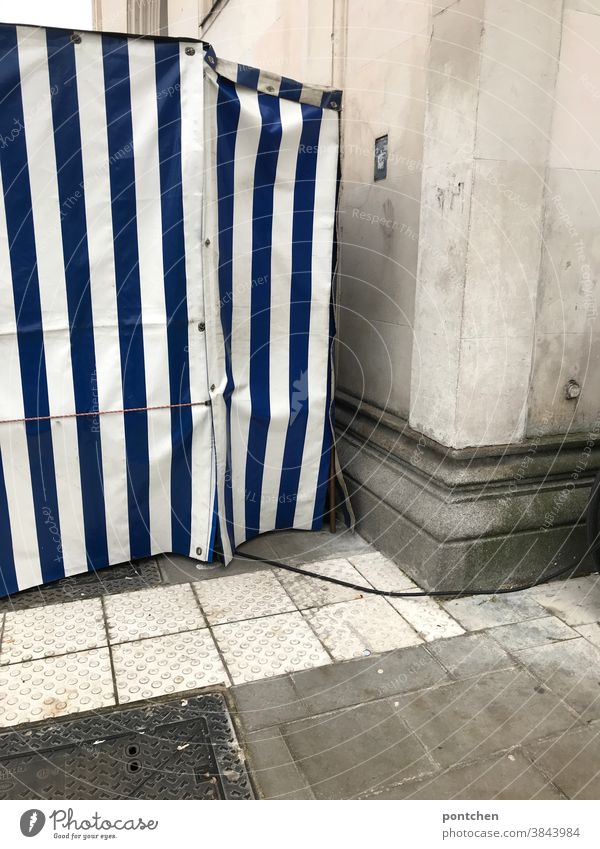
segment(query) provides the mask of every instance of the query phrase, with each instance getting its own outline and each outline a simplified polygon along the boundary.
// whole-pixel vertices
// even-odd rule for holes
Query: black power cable
[[[520,592],[550,581],[576,569],[581,563],[570,565],[530,583],[519,586],[507,588],[498,588],[482,590],[440,590],[411,592],[395,591],[390,591],[354,584],[350,582],[316,573],[291,565],[236,551],[235,556],[244,559],[263,563],[270,566],[352,589],[363,593],[381,596],[399,598],[433,597],[440,596],[452,598],[475,595],[493,595]]]

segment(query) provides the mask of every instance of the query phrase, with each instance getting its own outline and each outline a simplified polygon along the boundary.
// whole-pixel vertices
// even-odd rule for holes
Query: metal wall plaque
[[[384,180],[387,176],[388,148],[388,134],[376,138],[375,142],[374,163],[374,181]]]

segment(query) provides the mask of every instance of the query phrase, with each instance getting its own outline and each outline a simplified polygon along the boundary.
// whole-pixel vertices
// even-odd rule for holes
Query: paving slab
[[[490,636],[486,631],[433,642],[428,645],[429,650],[440,663],[456,678],[466,678],[515,666],[515,661]]]
[[[449,680],[448,674],[423,646],[419,645],[388,653],[378,657],[369,657],[296,673],[291,676],[295,691],[302,700],[311,714],[317,714],[369,701],[433,686]]]
[[[279,571],[276,575],[300,610],[351,600],[360,599],[363,594],[359,591],[310,577],[283,571]],[[314,566],[315,573],[335,578],[358,585],[365,584],[364,580],[358,571],[345,559],[335,559],[320,562]]]
[[[0,664],[16,663],[36,658],[53,656],[100,647],[108,643],[102,607],[100,599],[89,599],[74,602],[7,613],[5,617],[0,654]]]
[[[600,724],[594,723],[587,727],[563,734],[552,740],[541,742],[526,748],[526,752],[536,766],[570,799],[589,799],[598,800],[600,796]]]
[[[0,667],[0,727],[35,722],[79,712],[94,710],[115,704],[114,689],[108,648],[100,648],[55,657],[43,658],[12,665]]]
[[[419,739],[407,729],[390,702],[383,700],[284,725],[281,730],[293,759],[307,779],[316,798],[321,799],[351,799],[395,781],[418,776],[434,771],[438,767],[427,754]]]
[[[279,729],[270,727],[268,730],[249,734],[245,741],[245,746],[249,764],[255,783],[259,789],[261,796],[268,799],[286,799],[303,800],[315,798],[310,786],[294,760]]]
[[[104,601],[109,637],[109,641],[113,644],[160,636],[203,628],[206,624],[190,585],[182,585],[161,587],[108,597]]]
[[[555,694],[543,686],[531,675],[519,668],[491,673],[399,697],[397,713],[419,737],[432,755],[442,766],[449,767],[467,761],[480,759],[536,739],[557,734],[571,727],[575,721],[574,716]]]
[[[331,659],[300,613],[295,612],[215,626],[213,633],[235,685],[310,667],[331,663]]]
[[[319,638],[331,654],[335,660],[343,660],[392,650],[420,643],[421,639],[414,629],[381,597],[369,596],[362,599],[330,605],[305,611],[304,615]]]
[[[600,623],[592,623],[586,625],[576,626],[575,629],[578,633],[598,648],[600,648]]]
[[[449,615],[435,599],[429,598],[402,599],[390,598],[389,602],[394,608],[419,634],[427,642],[441,639],[445,639],[465,633],[464,629],[453,617]]]
[[[270,533],[264,537],[268,542],[272,551],[271,558],[296,565],[343,557],[363,551],[373,550],[369,543],[340,523],[338,523],[337,533],[331,534],[327,528],[317,532],[296,530]]]
[[[419,587],[392,561],[376,550],[359,554],[355,552],[348,555],[349,560],[366,580],[375,588],[388,591],[418,591]]]
[[[194,584],[194,590],[208,622],[212,625],[216,625],[258,618],[276,614],[295,611],[297,607],[282,586],[270,571],[226,577],[220,577],[213,580]]]
[[[562,795],[542,773],[532,765],[521,752],[500,755],[471,764],[447,770],[427,778],[415,781],[410,781],[384,790],[367,798],[378,800],[410,799],[425,800],[493,800],[497,799],[506,800],[562,799]]]
[[[600,575],[594,574],[579,578],[574,578],[564,581],[558,581],[545,584],[527,591],[528,595],[544,606],[550,613],[560,618],[570,625],[574,626],[593,623],[600,620]]]
[[[209,630],[201,630],[169,635],[112,646],[112,654],[119,703],[127,703],[219,684],[228,685],[229,680]]]
[[[508,651],[516,652],[533,647],[551,644],[578,637],[578,632],[556,617],[548,616],[541,619],[533,620],[492,628],[488,633],[503,647]]]
[[[236,713],[247,732],[258,730],[309,716],[311,712],[309,708],[298,694],[290,674],[235,686],[231,690],[236,706]]]
[[[533,598],[522,594],[508,594],[508,595],[474,596],[442,602],[444,607],[467,631],[477,631],[492,627],[543,617],[546,613],[545,609]]]
[[[547,687],[588,720],[600,718],[600,650],[581,637],[552,645],[523,650],[518,655],[520,661]]]

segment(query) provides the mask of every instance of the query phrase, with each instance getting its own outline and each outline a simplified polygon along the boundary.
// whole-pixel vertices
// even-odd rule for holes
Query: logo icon
[[[43,812],[38,809],[30,809],[23,813],[20,820],[20,828],[23,835],[28,837],[32,837],[38,835],[45,825],[46,818]]]

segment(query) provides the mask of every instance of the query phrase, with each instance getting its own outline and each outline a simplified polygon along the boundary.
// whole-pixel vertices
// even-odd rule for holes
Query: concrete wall
[[[561,32],[562,0],[500,1],[458,0],[434,15],[429,65],[419,269],[410,424],[443,444],[456,447],[520,442],[526,433],[544,204],[544,192]]]
[[[596,0],[566,0],[545,196],[545,210],[537,307],[536,330],[528,429],[530,435],[538,432],[555,433],[569,430],[584,431],[597,426],[600,410],[600,326],[598,318],[598,278],[600,271],[600,52],[600,2]],[[565,399],[564,386],[571,379],[581,384],[581,397],[575,402]]]

